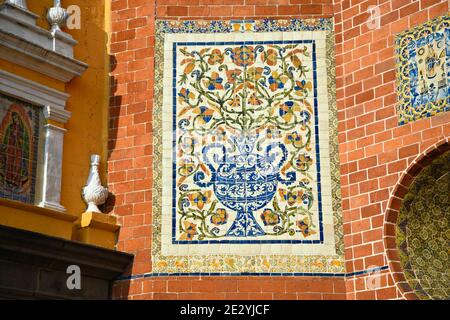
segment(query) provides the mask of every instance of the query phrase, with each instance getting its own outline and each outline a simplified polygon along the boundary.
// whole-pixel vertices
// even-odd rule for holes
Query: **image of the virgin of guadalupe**
[[[20,105],[12,105],[3,120],[0,132],[1,146],[1,151],[0,180],[4,189],[16,193],[23,194],[27,193],[30,187],[31,148],[32,138],[29,124],[27,123],[26,114]]]

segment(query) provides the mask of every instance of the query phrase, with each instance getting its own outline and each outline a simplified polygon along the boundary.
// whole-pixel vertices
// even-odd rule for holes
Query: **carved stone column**
[[[45,141],[44,156],[42,166],[42,192],[39,206],[64,212],[67,210],[60,204],[61,192],[62,170],[63,144],[64,134],[67,130],[61,127],[48,123],[45,126]],[[65,113],[54,111],[58,108],[45,107],[44,111],[44,115],[47,120],[52,120],[64,123],[67,119]]]

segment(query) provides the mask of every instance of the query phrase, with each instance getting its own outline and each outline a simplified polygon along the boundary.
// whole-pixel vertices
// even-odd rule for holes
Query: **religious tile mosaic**
[[[399,249],[400,257],[406,279],[420,299],[450,299],[450,276],[449,263],[450,219],[450,151],[447,151],[421,172],[414,181],[404,199],[400,212],[397,227],[397,245]]]
[[[40,112],[38,108],[28,104],[0,94],[0,197],[27,203],[34,203],[36,176],[37,158],[39,138],[40,116]]]
[[[311,20],[213,21],[159,21],[157,25],[155,106],[154,115],[156,147],[155,154],[153,260],[153,272],[170,273],[236,273],[343,272],[342,229],[336,128],[334,46],[333,23],[328,19]]]
[[[441,112],[445,112],[450,110],[450,17],[446,15],[430,21],[422,25],[398,35],[396,41],[396,49],[397,61],[396,65],[398,100],[398,113],[400,125],[423,118],[429,117]]]

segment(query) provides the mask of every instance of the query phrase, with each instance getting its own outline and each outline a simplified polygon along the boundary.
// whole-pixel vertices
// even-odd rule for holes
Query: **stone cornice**
[[[94,269],[103,276],[112,280],[122,274],[133,258],[131,254],[116,251],[54,237],[0,225],[0,247],[25,254],[34,255],[53,260],[56,260],[70,263],[76,261],[81,267],[84,266]]]
[[[46,75],[61,81],[68,82],[75,77],[80,75],[87,69],[88,65],[73,58],[73,47],[78,43],[68,34],[60,31],[52,32],[48,31],[33,24],[32,13],[26,11],[6,3],[0,6],[0,58],[17,64]],[[31,17],[28,20],[23,17]]]
[[[54,120],[61,123],[66,123],[72,114],[64,109],[66,102],[69,97],[69,94],[49,88],[40,84],[1,70],[0,71],[0,92],[10,95],[33,104],[44,106],[44,113],[47,119]]]
[[[36,14],[35,14],[27,9],[16,5],[12,3],[9,3],[5,2],[2,6],[2,11],[7,15],[10,17],[13,17],[17,20],[19,20],[25,23],[35,25],[37,20],[40,17]]]
[[[0,225],[0,275],[8,275],[0,278],[0,298],[17,299],[89,299],[111,299],[111,290],[113,281],[127,270],[133,261],[133,255],[72,241]],[[81,290],[70,290],[67,286],[67,280],[69,276],[67,272],[69,266],[77,266],[80,272]]]
[[[57,122],[65,124],[68,120],[70,118],[71,114],[69,111],[62,109],[49,106],[45,106],[43,112],[46,119],[57,121]]]

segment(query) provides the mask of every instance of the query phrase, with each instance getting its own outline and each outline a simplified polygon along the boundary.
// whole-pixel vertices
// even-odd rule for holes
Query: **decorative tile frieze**
[[[334,38],[332,21],[328,19],[295,20],[268,20],[254,21],[159,21],[157,25],[155,100],[154,120],[155,132],[154,193],[153,272],[186,273],[251,273],[343,272],[342,228],[337,147],[335,93]]]
[[[396,53],[397,57],[396,68],[398,100],[398,113],[400,125],[423,118],[430,117],[438,113],[450,111],[450,17],[446,15],[433,20],[398,35],[396,39]]]

